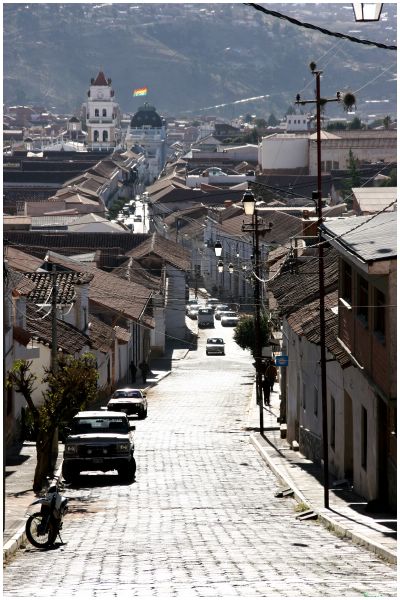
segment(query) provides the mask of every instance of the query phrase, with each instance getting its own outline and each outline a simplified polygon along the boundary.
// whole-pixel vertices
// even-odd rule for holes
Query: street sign
[[[275,356],[275,362],[276,366],[280,366],[280,367],[284,366],[288,366],[288,356],[286,355],[277,355],[279,356]]]

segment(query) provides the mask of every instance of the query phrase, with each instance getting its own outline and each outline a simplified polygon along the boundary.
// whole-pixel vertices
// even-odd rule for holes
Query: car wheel
[[[131,482],[135,479],[136,467],[136,463],[135,459],[132,454],[131,459],[127,465],[118,469],[118,474],[121,480]]]
[[[71,467],[64,464],[63,463],[62,470],[62,475],[64,480],[68,483],[72,483],[78,479],[80,472],[77,470]]]

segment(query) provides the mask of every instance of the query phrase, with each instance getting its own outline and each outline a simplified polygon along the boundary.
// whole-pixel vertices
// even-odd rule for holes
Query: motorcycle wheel
[[[38,548],[46,548],[53,545],[57,536],[58,531],[54,524],[52,520],[50,520],[48,530],[47,532],[43,534],[37,531],[42,523],[43,516],[39,511],[30,516],[27,521],[25,530],[27,538],[32,545]]]

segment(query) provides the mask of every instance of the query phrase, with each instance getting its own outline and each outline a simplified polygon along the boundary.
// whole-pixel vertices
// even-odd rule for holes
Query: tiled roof
[[[108,325],[92,314],[89,314],[89,323],[88,327],[89,335],[91,342],[93,348],[100,351],[104,353],[108,352],[113,346],[115,337],[115,332],[112,327]]]
[[[99,175],[105,178],[110,178],[117,172],[119,168],[112,160],[107,159],[99,162],[93,167],[88,170],[88,173],[91,173],[95,175]]]
[[[81,353],[87,347],[91,347],[90,338],[73,326],[57,318],[57,346],[62,352],[74,355]],[[32,303],[28,302],[26,307],[27,321],[27,328],[32,338],[38,340],[51,348],[52,346],[52,318],[50,313],[45,316],[45,311],[38,313],[37,307]]]
[[[387,211],[392,211],[396,210],[396,205],[393,204],[397,197],[397,187],[364,187],[360,188],[351,188],[361,212],[369,212],[371,213],[380,211],[391,204],[393,205]]]
[[[190,270],[191,266],[190,253],[177,243],[170,241],[156,233],[153,233],[152,236],[145,241],[133,250],[127,253],[130,256],[137,260],[145,258],[151,255],[156,256],[164,263],[165,262],[174,266],[181,270],[186,271]]]
[[[117,338],[120,343],[128,343],[131,337],[131,335],[129,331],[124,328],[120,326],[115,326],[114,329]]]
[[[38,269],[42,267],[43,260],[32,255],[24,252],[18,248],[13,246],[7,246],[6,248],[5,257],[8,261],[9,266],[11,267],[16,271],[25,273],[26,272],[34,272]]]
[[[86,273],[72,273],[58,272],[56,280],[57,297],[56,301],[58,305],[65,305],[74,303],[76,299],[76,295],[75,286],[89,283],[93,277]],[[37,304],[50,304],[52,297],[53,278],[51,273],[38,272],[34,273],[27,273],[26,276],[35,284],[35,288],[28,296],[29,300]]]
[[[280,314],[288,316],[303,306],[315,300],[319,297],[318,255],[313,257],[309,255],[299,259],[297,263],[298,269],[298,273],[292,273],[283,266],[279,275],[268,284],[268,289],[273,295],[277,303]],[[324,277],[325,293],[327,294],[337,289],[338,283],[338,254],[333,248],[329,248],[324,251]]]
[[[29,280],[29,278],[13,269],[10,265],[8,268],[8,285],[13,291],[22,296],[28,296],[35,288],[35,284]]]
[[[350,358],[338,341],[338,315],[330,309],[327,310],[325,310],[325,339],[326,347],[339,363],[343,369],[352,365]],[[303,333],[309,341],[316,344],[320,344],[320,324],[319,319],[314,319],[306,324],[303,329]]]
[[[119,267],[112,270],[112,273],[128,281],[140,284],[154,291],[160,291],[162,286],[162,278],[152,274],[131,257]]]
[[[83,263],[49,251],[48,256],[49,263],[59,264],[67,268],[78,272],[83,271],[92,275],[93,277],[89,287],[89,297],[90,301],[100,306],[116,312],[125,318],[131,319],[137,322],[141,319],[152,294],[150,290],[141,285],[123,280],[115,275],[101,270],[89,263]],[[149,327],[153,321],[148,321]]]

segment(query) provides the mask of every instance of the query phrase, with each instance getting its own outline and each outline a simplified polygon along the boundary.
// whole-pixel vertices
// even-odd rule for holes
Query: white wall
[[[262,138],[261,145],[261,166],[262,170],[279,169],[287,169],[304,168],[308,167],[308,135],[300,136],[293,134],[273,134],[273,135]]]

